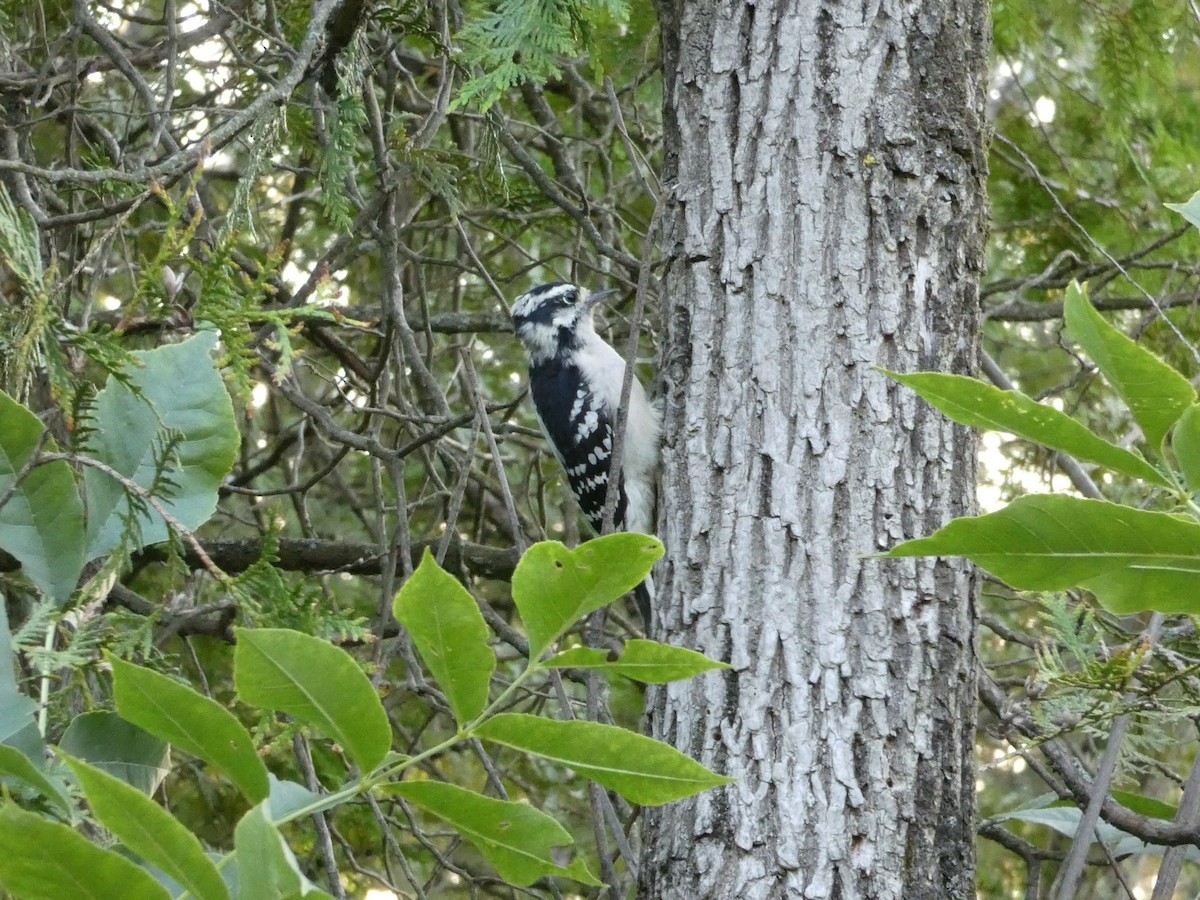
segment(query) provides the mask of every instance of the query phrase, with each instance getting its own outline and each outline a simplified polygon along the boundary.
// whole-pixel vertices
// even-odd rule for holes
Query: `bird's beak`
[[[607,289],[590,293],[587,298],[584,305],[586,309],[590,309],[602,301],[616,294],[620,293],[619,289]]]

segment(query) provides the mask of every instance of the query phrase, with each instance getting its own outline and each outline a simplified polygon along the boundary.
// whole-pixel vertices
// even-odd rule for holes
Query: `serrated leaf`
[[[623,652],[617,659],[610,659],[608,652],[586,647],[575,647],[554,656],[543,664],[550,668],[593,669],[624,676],[643,683],[664,683],[690,678],[710,670],[731,668],[727,664],[715,661],[695,651],[642,639],[627,640]]]
[[[713,772],[666,744],[622,728],[584,721],[557,721],[531,715],[508,713],[492,717],[474,731],[478,737],[551,760],[580,773],[635,803],[652,806],[668,803],[733,781]]]
[[[1179,213],[1190,223],[1197,228],[1200,228],[1200,192],[1195,192],[1187,202],[1182,204],[1172,203],[1163,203],[1165,207]]]
[[[1176,461],[1189,489],[1193,491],[1200,490],[1200,405],[1191,405],[1181,416],[1172,433],[1172,445],[1174,450]]]
[[[533,545],[518,562],[512,577],[512,595],[526,628],[530,643],[530,657],[536,659],[573,624],[588,614],[620,598],[643,581],[663,552],[663,546],[655,538],[634,533],[617,533],[588,541],[572,551],[559,542],[549,541]]]
[[[200,900],[228,900],[230,894],[217,868],[207,856],[198,839],[163,808],[133,787],[82,761],[66,756],[65,760],[81,786],[96,818],[130,850],[147,862],[157,867]]]
[[[0,774],[17,778],[34,788],[43,796],[69,815],[72,811],[72,803],[61,787],[53,782],[35,766],[33,762],[23,753],[13,747],[0,744]]]
[[[20,562],[24,573],[36,587],[61,603],[74,591],[83,567],[85,540],[83,507],[71,469],[64,460],[30,468],[18,482],[17,477],[36,451],[45,429],[36,415],[0,390],[0,496],[6,500],[0,508],[0,547]],[[43,450],[53,450],[48,444]]]
[[[124,373],[141,396],[112,377],[95,399],[93,430],[88,442],[88,453],[148,490],[155,484],[158,474],[156,453],[161,451],[165,427],[181,437],[174,450],[175,461],[164,469],[173,487],[158,498],[165,508],[191,530],[208,520],[216,509],[218,491],[237,457],[240,438],[231,400],[210,355],[219,341],[214,332],[202,332],[184,342],[134,354],[143,364]],[[88,502],[88,560],[109,552],[119,544],[125,526],[123,518],[130,513],[130,502],[123,487],[95,468],[85,468],[84,479]],[[167,526],[159,514],[150,509],[137,515],[142,545],[160,543],[168,538]]]
[[[278,830],[268,819],[264,804],[260,804],[246,813],[235,828],[234,843],[238,865],[238,900],[289,900],[293,898],[328,897],[326,893],[318,889],[304,876],[294,855]]]
[[[170,895],[149,873],[125,857],[95,845],[66,825],[53,822],[9,804],[0,807],[0,887],[23,900],[171,900]]]
[[[244,702],[288,713],[340,744],[364,772],[374,769],[384,759],[391,746],[391,728],[379,697],[360,667],[347,653],[323,640],[291,630],[237,628],[234,661],[234,679],[237,692]]]
[[[408,631],[419,654],[438,685],[445,694],[457,721],[462,724],[478,716],[487,704],[491,676],[496,664],[495,654],[488,644],[489,631],[474,599],[458,581],[439,567],[427,547],[417,569],[396,595],[393,607],[395,617]]]
[[[1060,411],[1042,404],[1019,392],[1002,390],[970,377],[936,373],[900,374],[884,371],[885,375],[910,388],[953,421],[976,428],[1008,432],[1054,450],[1163,487],[1170,487],[1170,482],[1152,466],[1139,456],[1100,438],[1083,425]]]
[[[882,557],[963,556],[1020,590],[1051,591],[1077,586],[1090,590],[1106,608],[1121,615],[1151,609],[1167,613],[1200,612],[1200,524],[1186,518],[1100,501],[1065,496],[1033,495],[1019,498],[1000,511],[982,516],[956,519],[932,535],[900,544]]]
[[[574,842],[570,835],[556,820],[528,804],[489,798],[451,784],[426,781],[387,785],[382,791],[388,796],[399,796],[449,823],[482,854],[506,882],[524,887],[545,876],[565,876],[592,886],[602,886],[580,859],[566,867],[558,865],[553,858],[553,848],[572,846]]]
[[[1108,323],[1091,305],[1083,288],[1073,281],[1067,290],[1064,305],[1064,316],[1068,334],[1090,356],[1106,379],[1120,395],[1144,433],[1148,444],[1156,451],[1160,450],[1164,437],[1186,409],[1196,401],[1196,394],[1189,381],[1181,374]]]
[[[110,657],[114,675],[114,696],[117,709],[122,717],[189,754],[199,757],[227,774],[250,801],[257,802],[268,796],[268,773],[246,728],[225,708],[187,686],[156,672]]]
[[[72,756],[82,759],[148,795],[153,792],[169,772],[169,748],[166,742],[112,712],[104,711],[93,711],[80,714],[68,726],[59,743],[59,749]]]

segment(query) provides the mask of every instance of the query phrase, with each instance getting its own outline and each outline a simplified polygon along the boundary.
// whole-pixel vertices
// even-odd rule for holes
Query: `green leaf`
[[[1200,192],[1195,192],[1187,202],[1182,204],[1172,203],[1163,203],[1165,207],[1179,213],[1190,223],[1197,228],[1200,228]]]
[[[267,771],[256,751],[249,733],[233,714],[214,701],[201,695],[189,687],[156,672],[110,657],[114,675],[114,695],[117,709],[122,717],[186,752],[203,759],[229,776],[250,801],[257,802],[267,797],[269,791]]]
[[[580,773],[637,804],[653,806],[668,803],[732,781],[713,772],[666,744],[619,727],[583,721],[557,721],[530,715],[509,713],[495,716],[474,730],[478,737],[551,760]]]
[[[0,807],[0,887],[23,900],[171,900],[170,895],[149,873],[125,857],[95,845],[66,825],[53,822],[9,804]]]
[[[984,516],[956,519],[932,535],[900,544],[882,557],[963,556],[1020,590],[1051,591],[1080,586],[1093,592],[1100,603],[1115,613],[1126,614],[1149,609],[1167,613],[1200,612],[1200,523],[1165,513],[1140,510],[1117,504],[1066,496],[1034,495],[1018,498],[1004,509]]]
[[[1172,436],[1172,444],[1175,454],[1176,461],[1189,489],[1193,491],[1200,490],[1200,405],[1192,405],[1185,411],[1176,424]]]
[[[1163,487],[1171,487],[1170,482],[1152,466],[1139,456],[1100,438],[1074,419],[1019,392],[1002,390],[969,377],[936,373],[900,374],[884,371],[885,375],[910,388],[952,420],[971,427],[1008,432],[1054,450]]]
[[[291,630],[238,628],[234,662],[234,679],[237,692],[244,702],[285,712],[310,725],[342,746],[364,772],[374,769],[384,758],[391,746],[391,728],[379,697],[358,665],[347,653],[323,640]]]
[[[1178,811],[1177,807],[1158,799],[1122,790],[1111,790],[1112,798],[1124,806],[1143,816],[1158,818],[1168,821],[1174,820]]]
[[[0,601],[0,743],[18,749],[35,764],[41,764],[44,758],[44,743],[36,722],[37,703],[19,691],[15,676],[15,664],[12,651],[12,637],[8,624],[6,603]]]
[[[0,745],[0,774],[18,778],[31,786],[62,810],[70,814],[73,808],[70,799],[61,787],[57,785],[41,772],[27,756],[13,747]]]
[[[131,850],[144,860],[160,869],[199,900],[228,900],[230,894],[218,870],[206,854],[198,839],[163,808],[133,787],[79,760],[66,756],[65,760],[81,786],[96,818]]]
[[[238,900],[289,900],[293,898],[328,897],[326,893],[316,888],[303,874],[294,855],[278,830],[267,818],[264,804],[260,804],[249,811],[235,827],[234,843],[238,865]]]
[[[495,668],[497,658],[488,644],[489,631],[474,599],[458,581],[439,567],[427,547],[417,569],[396,595],[393,607],[395,617],[408,631],[422,659],[446,697],[458,722],[465,723],[479,715],[487,704],[491,676]]]
[[[169,772],[169,748],[163,740],[131,723],[115,713],[104,711],[93,711],[80,714],[71,722],[60,740],[59,749],[70,755],[84,760],[148,795],[153,792]]]
[[[598,669],[608,673],[618,674],[643,683],[664,683],[690,678],[707,671],[731,668],[727,664],[715,661],[695,651],[642,639],[626,640],[624,651],[618,659],[610,659],[608,652],[586,647],[575,647],[554,656],[543,664],[550,668]]]
[[[237,457],[240,435],[230,398],[210,355],[219,341],[215,333],[205,331],[181,343],[134,354],[143,364],[124,373],[134,390],[111,377],[93,405],[94,431],[88,441],[89,454],[148,490],[160,479],[159,461],[167,428],[180,438],[163,472],[172,486],[157,493],[162,505],[189,529],[199,528],[215,511],[219,489]],[[120,542],[131,507],[124,488],[97,469],[86,468],[83,474],[88,501],[88,559],[111,551]],[[137,518],[142,546],[167,540],[168,528],[157,512],[142,509]]]
[[[530,643],[530,658],[536,659],[573,624],[586,615],[618,599],[630,591],[648,575],[653,565],[662,556],[663,547],[655,538],[633,533],[618,533],[588,541],[572,551],[559,542],[547,541],[533,545],[519,561],[512,577],[512,595],[526,628]]]
[[[525,888],[543,876],[565,876],[592,886],[602,886],[580,859],[568,866],[561,866],[554,861],[554,848],[571,846],[574,842],[570,835],[556,820],[528,804],[489,798],[451,784],[425,781],[389,785],[384,788],[385,795],[401,797],[449,823],[483,855],[505,881]]]
[[[1128,407],[1154,450],[1159,450],[1166,435],[1185,410],[1196,401],[1196,392],[1185,377],[1112,326],[1092,307],[1083,289],[1073,281],[1067,290],[1064,305],[1064,315],[1068,333],[1088,354]]]
[[[45,429],[35,414],[0,390],[0,498],[5,498],[0,510],[0,547],[20,562],[24,573],[37,588],[62,603],[74,591],[83,567],[85,541],[83,508],[70,466],[62,460],[31,468],[18,482],[17,476],[37,450]],[[53,450],[48,444],[43,450]]]

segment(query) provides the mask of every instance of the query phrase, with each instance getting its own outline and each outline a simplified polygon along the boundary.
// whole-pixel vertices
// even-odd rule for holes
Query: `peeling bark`
[[[765,0],[755,3],[659,0],[666,81],[666,177],[675,194],[667,216],[663,366],[666,394],[664,482],[666,558],[660,568],[659,637],[729,662],[733,669],[657,690],[650,700],[651,732],[738,781],[731,787],[648,813],[640,892],[644,898],[949,898],[974,897],[974,581],[969,568],[956,562],[876,561],[862,558],[973,511],[976,441],[876,370],[972,372],[975,363],[986,213],[985,100],[989,22],[985,0],[849,3],[820,0]]]

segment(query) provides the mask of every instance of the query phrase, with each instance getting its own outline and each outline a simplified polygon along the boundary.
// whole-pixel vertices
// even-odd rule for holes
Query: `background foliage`
[[[519,552],[538,539],[581,536],[554,463],[544,455],[524,392],[524,364],[507,327],[507,303],[530,285],[553,278],[622,289],[630,299],[640,282],[653,311],[662,81],[657,66],[657,31],[650,4],[581,1],[0,3],[0,388],[36,413],[27,452],[62,452],[67,458],[36,469],[61,503],[93,507],[78,458],[123,440],[141,463],[126,474],[165,498],[187,496],[189,483],[171,462],[187,458],[178,424],[144,441],[112,425],[122,403],[137,403],[136,353],[180,343],[198,327],[217,334],[237,446],[203,450],[189,474],[203,475],[204,461],[229,453],[213,517],[190,539],[177,530],[171,542],[143,547],[159,527],[151,508],[124,509],[98,558],[86,552],[100,535],[79,534],[71,514],[56,526],[78,544],[85,587],[66,603],[65,550],[57,570],[16,574],[16,559],[0,565],[21,676],[0,695],[37,697],[38,725],[54,744],[66,741],[67,724],[114,709],[112,658],[137,662],[236,711],[272,772],[309,790],[336,790],[347,778],[350,750],[235,697],[233,625],[295,630],[338,642],[383,694],[401,752],[454,730],[453,710],[465,700],[427,678],[391,601],[425,550],[470,586],[492,633],[498,679],[512,679],[527,648],[508,586]],[[990,269],[984,286],[986,348],[980,371],[1003,388],[1012,384],[1127,450],[1151,457],[1142,426],[1062,332],[1064,298],[1073,278],[1088,282],[1093,303],[1114,324],[1191,379],[1197,375],[1197,254],[1200,237],[1163,202],[1184,201],[1199,187],[1192,138],[1200,122],[1200,11],[1167,1],[1045,4],[997,0],[992,95],[994,123]],[[1070,779],[1081,767],[1095,772],[1115,722],[1125,721],[1115,790],[1080,896],[1148,895],[1162,852],[1131,854],[1135,836],[1158,848],[1168,841],[1154,816],[1175,816],[1183,785],[1192,776],[1200,647],[1190,617],[1169,618],[1151,638],[1146,615],[1117,615],[1093,604],[1090,594],[1020,592],[990,581],[983,611],[980,892],[985,896],[1038,896],[1059,871],[1088,786]],[[284,829],[306,875],[327,890],[359,896],[385,887],[404,897],[510,892],[473,848],[424,815],[414,798],[348,802],[332,816],[302,817]],[[628,888],[636,865],[637,818],[621,798],[600,796],[529,758],[500,755],[473,741],[439,755],[422,767],[428,779],[478,786],[500,778],[566,823],[600,879]],[[1035,489],[1089,495],[1166,510],[1153,483],[1085,457],[1081,466],[1004,430],[990,432],[981,499],[988,509]],[[234,784],[194,758],[141,748],[160,799],[208,848],[230,850],[248,805]],[[636,727],[642,696],[628,680],[571,687],[568,699],[586,717]],[[626,609],[590,627],[592,645],[615,646],[637,626]],[[632,303],[608,312],[609,335],[623,347]],[[657,344],[653,313],[640,325],[644,360]],[[9,785],[11,798],[33,809],[47,802]],[[199,372],[177,372],[165,387],[182,390]],[[1179,890],[1196,892],[1199,871],[1189,866]],[[583,889],[539,883],[529,893]]]

